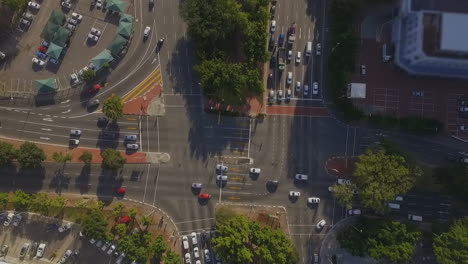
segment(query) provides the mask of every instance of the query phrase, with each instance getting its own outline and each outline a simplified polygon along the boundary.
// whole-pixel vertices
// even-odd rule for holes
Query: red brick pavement
[[[146,93],[141,95],[134,99],[124,104],[124,111],[123,109],[124,114],[135,115],[147,115],[147,110],[148,106],[154,98],[161,96],[163,89],[161,85],[160,84],[156,84],[153,88],[149,89]]]
[[[266,111],[267,109],[266,113],[270,115],[276,115],[297,116],[309,116],[322,117],[326,117],[331,116],[329,112],[326,108],[322,107],[304,107],[298,106],[300,107],[292,106],[267,106]]]
[[[350,178],[352,175],[354,171],[357,158],[347,157],[334,157],[326,161],[325,166],[329,175],[338,178]]]
[[[256,97],[249,97],[246,104],[241,106],[226,106],[211,100],[207,101],[207,107],[212,109],[215,110],[219,110],[219,109],[227,111],[243,113],[244,115],[251,116],[256,116],[260,113],[261,113],[262,108],[262,104],[258,101]]]

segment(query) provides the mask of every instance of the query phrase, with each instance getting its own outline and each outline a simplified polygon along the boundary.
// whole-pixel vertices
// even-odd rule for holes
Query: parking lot
[[[101,250],[96,248],[80,235],[79,227],[71,223],[34,214],[11,212],[5,212],[0,215],[1,219],[2,228],[0,236],[0,259],[4,259],[12,263],[18,263],[25,260],[29,263],[41,263],[46,261],[50,262],[59,263],[68,250],[69,255],[65,263],[104,263],[109,262],[111,258],[115,258],[115,256],[109,256]],[[38,256],[38,247],[42,244],[46,245],[42,257]],[[8,213],[13,213],[14,216],[10,223],[6,225],[7,217]],[[15,221],[19,215],[21,215],[21,219],[16,226]],[[69,225],[70,229],[62,228]]]
[[[25,93],[35,94],[34,80],[45,79],[53,77],[57,79],[57,90],[63,90],[72,87],[70,76],[89,64],[90,60],[108,47],[116,35],[120,16],[111,14],[106,9],[93,7],[90,0],[70,1],[71,8],[62,7],[60,1],[39,1],[40,9],[28,7],[27,12],[33,15],[29,26],[20,23],[17,32],[12,34],[10,38],[0,43],[0,49],[7,53],[7,58],[0,63],[0,95],[13,92],[12,97],[16,94]],[[61,12],[68,18],[74,13],[81,15],[82,19],[77,21],[74,31],[65,46],[66,51],[57,64],[45,61],[45,65],[31,63],[41,45],[41,34],[54,10]],[[93,27],[101,33],[97,41],[91,40],[88,35]],[[67,23],[63,27],[68,27]]]

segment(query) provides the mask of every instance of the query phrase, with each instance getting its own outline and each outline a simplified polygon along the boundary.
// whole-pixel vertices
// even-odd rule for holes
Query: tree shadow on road
[[[80,191],[80,194],[83,194],[88,192],[90,188],[89,187],[90,178],[91,170],[91,166],[86,165],[84,166],[83,166],[78,177],[76,178],[75,179],[75,187],[78,187]]]

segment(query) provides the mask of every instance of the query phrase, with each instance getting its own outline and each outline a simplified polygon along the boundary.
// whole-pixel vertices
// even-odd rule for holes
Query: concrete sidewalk
[[[79,162],[79,158],[84,151],[88,151],[93,154],[93,158],[92,163],[102,163],[101,151],[104,151],[100,149],[79,147],[75,148],[70,148],[69,146],[54,144],[48,144],[37,142],[31,141],[43,149],[47,157],[46,162],[55,162],[52,158],[53,152],[71,153],[72,157],[71,163],[84,163],[80,161]],[[127,159],[127,163],[147,163],[147,153],[141,152],[129,153],[121,152],[122,156]],[[4,137],[0,137],[0,141],[7,142],[14,146],[18,149],[26,140],[20,140],[9,138]]]

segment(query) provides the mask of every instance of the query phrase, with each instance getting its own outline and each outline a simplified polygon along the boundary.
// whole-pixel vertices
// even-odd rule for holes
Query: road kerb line
[[[146,78],[131,91],[126,95],[122,98],[122,101],[125,101],[130,97],[142,87],[150,80],[152,79],[154,75],[161,71],[161,68],[159,67],[154,71]]]

